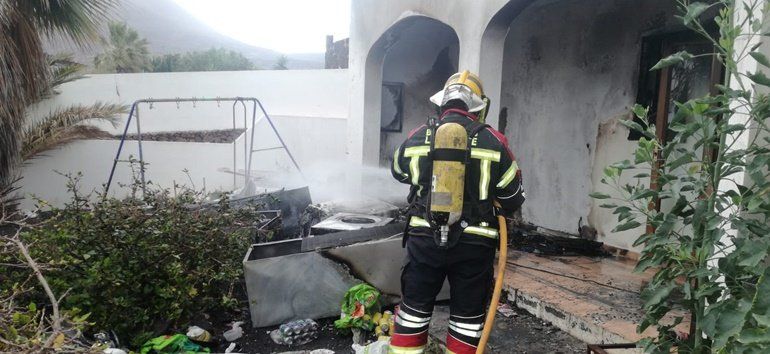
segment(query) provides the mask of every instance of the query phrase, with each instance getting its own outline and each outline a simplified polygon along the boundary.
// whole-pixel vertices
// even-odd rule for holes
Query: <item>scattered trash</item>
[[[191,352],[204,353],[209,353],[211,350],[202,346],[192,342],[186,335],[178,334],[174,335],[168,335],[157,337],[147,341],[140,350],[140,354],[169,353],[187,353]]]
[[[113,339],[107,332],[102,331],[100,332],[99,332],[94,335],[95,343],[96,346],[111,348],[114,348],[119,346],[116,342],[118,341]]]
[[[327,349],[315,349],[317,350],[307,351],[292,351],[277,353],[278,354],[335,354],[335,352],[331,350]]]
[[[365,346],[362,346],[358,344],[353,344],[352,348],[355,354],[387,354],[389,350],[390,337],[385,337],[388,339],[380,339]]]
[[[115,348],[106,348],[108,349],[104,349],[103,352],[105,354],[127,354],[127,352],[121,349]]]
[[[186,334],[188,338],[194,341],[207,343],[211,342],[212,338],[211,334],[206,330],[198,326],[189,326]]]
[[[366,344],[367,336],[365,331],[364,331],[360,328],[353,328],[351,329],[352,333],[352,338],[353,344],[362,345]]]
[[[499,314],[507,318],[510,318],[517,315],[515,311],[509,304],[505,303],[499,305],[497,310]]]
[[[270,337],[276,344],[291,345],[302,345],[308,343],[318,337],[318,324],[311,319],[305,319],[303,320],[295,320],[282,325],[277,329],[270,332]]]
[[[240,326],[244,323],[240,321],[237,321],[232,324],[230,329],[224,332],[223,335],[226,341],[231,342],[235,341],[243,336],[243,330]]]
[[[225,353],[231,353],[235,350],[236,344],[234,343],[230,343],[230,345],[225,349]]]
[[[379,299],[380,293],[376,288],[364,283],[352,287],[346,293],[341,308],[341,315],[340,319],[334,322],[336,328],[340,329],[351,328],[359,328],[368,331],[374,330],[375,324],[371,319],[374,314],[379,311]]]
[[[372,321],[375,325],[375,333],[378,337],[383,336],[390,336],[393,326],[391,323],[393,315],[392,311],[386,311],[383,313],[377,313],[372,317]]]

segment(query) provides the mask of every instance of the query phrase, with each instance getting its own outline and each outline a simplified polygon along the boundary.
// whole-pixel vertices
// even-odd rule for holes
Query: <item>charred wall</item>
[[[625,139],[629,131],[618,124],[609,124],[601,135],[599,126],[625,118],[635,101],[641,40],[644,35],[676,26],[674,2],[667,0],[594,0],[589,7],[584,0],[559,1],[540,1],[532,5],[512,22],[505,44],[501,106],[507,109],[507,135],[523,171],[527,197],[523,212],[525,220],[543,227],[576,234],[579,219],[588,220],[599,230],[598,240],[625,249],[631,248],[632,235],[609,235],[614,220],[604,217],[588,196],[599,181],[602,168],[610,163],[629,157],[635,143]]]

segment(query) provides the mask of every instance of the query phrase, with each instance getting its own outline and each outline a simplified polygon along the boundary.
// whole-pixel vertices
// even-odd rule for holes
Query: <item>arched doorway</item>
[[[367,106],[380,108],[378,112],[367,117],[375,122],[380,121],[375,125],[372,121],[364,123],[371,127],[379,127],[379,144],[378,159],[380,166],[386,166],[391,163],[394,151],[404,141],[411,130],[426,122],[429,116],[436,114],[434,106],[427,99],[442,87],[446,79],[457,70],[459,54],[459,41],[454,29],[439,21],[425,16],[412,16],[401,20],[389,28],[373,45],[367,59],[367,71],[379,70],[379,78],[367,84]]]

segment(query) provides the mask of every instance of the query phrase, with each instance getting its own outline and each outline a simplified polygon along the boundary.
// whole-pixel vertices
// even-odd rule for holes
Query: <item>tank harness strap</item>
[[[464,164],[467,163],[466,156],[467,155],[466,151],[459,150],[455,149],[434,149],[431,157],[435,162],[435,160],[446,161],[453,161],[460,162]]]

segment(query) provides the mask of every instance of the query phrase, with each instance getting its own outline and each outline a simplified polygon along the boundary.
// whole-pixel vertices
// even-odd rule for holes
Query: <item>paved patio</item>
[[[652,276],[652,272],[634,273],[635,261],[624,258],[613,257],[597,258],[584,257],[542,256],[513,250],[509,252],[504,285],[504,289],[508,291],[508,300],[517,306],[550,323],[586,343],[622,343],[635,342],[647,335],[655,335],[655,329],[649,329],[642,335],[636,333],[636,328],[642,317],[640,291]],[[677,328],[686,332],[690,323],[686,321]]]

